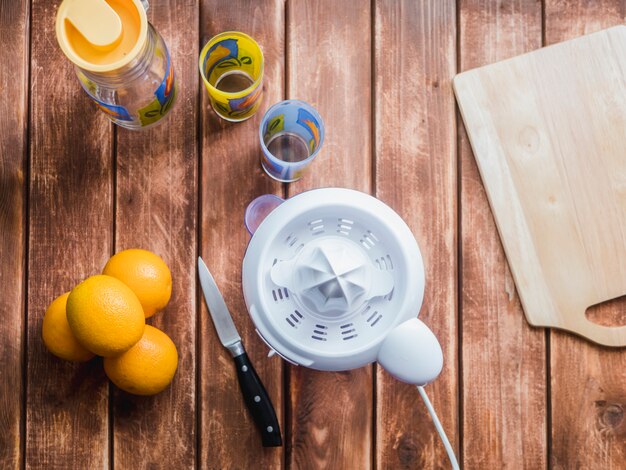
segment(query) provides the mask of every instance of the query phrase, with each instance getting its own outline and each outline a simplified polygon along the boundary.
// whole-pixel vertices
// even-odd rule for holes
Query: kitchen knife
[[[246,353],[229,311],[217,286],[204,261],[199,256],[198,261],[199,277],[205,300],[220,341],[230,352],[234,359],[239,383],[244,400],[262,436],[262,443],[264,447],[273,447],[282,446],[280,429],[273,405],[261,381],[251,363]]]

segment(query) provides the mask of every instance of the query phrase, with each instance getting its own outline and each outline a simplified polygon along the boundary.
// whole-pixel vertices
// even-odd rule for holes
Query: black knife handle
[[[263,385],[246,353],[244,351],[242,354],[234,357],[239,383],[246,405],[252,416],[262,436],[262,443],[264,447],[277,447],[282,446],[282,442],[279,424],[271,401]]]

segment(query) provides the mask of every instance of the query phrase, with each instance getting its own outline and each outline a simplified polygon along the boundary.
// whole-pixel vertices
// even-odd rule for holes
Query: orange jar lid
[[[127,64],[139,54],[147,35],[147,16],[144,8],[139,0],[64,0],[59,7],[56,20],[56,33],[59,44],[65,55],[75,64],[85,70],[96,72],[106,72],[118,69]]]

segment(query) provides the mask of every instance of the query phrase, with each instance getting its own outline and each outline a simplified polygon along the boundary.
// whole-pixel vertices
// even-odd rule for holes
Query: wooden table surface
[[[0,0],[0,287],[0,468],[327,468],[331,469],[400,468],[449,468],[444,450],[414,387],[398,383],[376,365],[349,372],[325,373],[290,366],[276,357],[270,359],[247,314],[241,293],[240,268],[248,237],[242,222],[245,205],[264,192],[289,196],[311,188],[333,186],[354,188],[376,195],[400,213],[414,232],[425,258],[427,285],[421,318],[434,329],[444,348],[445,364],[440,378],[427,388],[464,468],[626,469],[626,351],[599,347],[566,333],[531,328],[525,321],[470,147],[455,106],[450,80],[456,73],[625,21],[625,0],[536,1],[446,0],[257,0],[152,0],[148,17],[169,44],[180,87],[178,101],[167,123],[145,132],[132,132],[113,126],[86,97],[57,44],[53,25],[58,0]],[[149,398],[125,395],[107,382],[99,359],[80,365],[60,361],[45,351],[40,334],[42,316],[49,302],[87,276],[99,272],[112,252],[131,247],[144,247],[162,255],[173,272],[173,298],[166,310],[149,321],[172,336],[181,357],[174,383],[163,393]],[[199,79],[197,60],[201,46],[213,35],[224,30],[243,30],[258,40],[266,57],[265,95],[260,112],[246,123],[230,124],[215,117]],[[276,406],[285,439],[284,448],[264,449],[242,403],[228,353],[220,346],[198,290],[194,261],[199,253],[207,261],[230,306],[249,353]],[[259,166],[258,124],[265,108],[286,97],[307,100],[319,110],[326,123],[325,145],[311,172],[296,184],[282,185],[265,176]],[[624,314],[624,302],[609,308]]]

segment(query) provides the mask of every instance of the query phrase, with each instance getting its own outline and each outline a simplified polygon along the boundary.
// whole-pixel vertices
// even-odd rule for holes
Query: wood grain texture
[[[0,324],[0,420],[0,468],[19,468],[22,462],[21,447],[24,438],[20,434],[22,422],[24,361],[25,295],[24,287],[25,271],[25,206],[27,155],[27,112],[29,41],[29,1],[2,0],[0,4],[0,73],[0,88],[4,96],[0,103],[0,284],[4,291],[0,299],[0,310],[3,320]]]
[[[572,335],[555,331],[551,335],[550,348],[552,422],[551,437],[552,441],[550,465],[555,469],[582,468],[622,469],[626,460],[626,420],[624,413],[626,406],[626,349],[611,350],[593,345]],[[623,24],[626,11],[624,0],[602,1],[549,1],[545,5],[545,38],[547,45],[618,24]],[[613,303],[609,308],[624,308],[624,303],[619,304]]]
[[[423,255],[426,273],[425,298],[419,316],[437,335],[444,351],[444,369],[439,378],[426,389],[453,446],[458,450],[457,349],[457,277],[456,136],[454,99],[450,84],[456,69],[456,10],[454,1],[431,1],[425,2],[380,0],[376,2],[374,39],[375,53],[375,87],[376,195],[392,207],[403,217],[416,237]],[[378,366],[377,381],[376,440],[376,460],[378,468],[448,468],[448,457],[415,387],[398,382]]]
[[[75,76],[73,67],[58,48],[54,30],[55,15],[59,1],[34,0],[32,4],[31,110],[30,185],[29,210],[28,306],[26,451],[25,462],[27,468],[101,468],[109,466],[108,417],[108,386],[99,358],[83,364],[73,364],[56,358],[46,351],[41,339],[41,321],[48,304],[88,276],[100,272],[112,250],[112,158],[111,123],[89,100]]]
[[[585,311],[589,306],[626,294],[626,201],[623,197],[623,152],[626,121],[626,94],[624,89],[626,62],[626,25],[614,28],[549,47],[506,61],[465,72],[455,77],[454,83],[459,105],[497,223],[527,319],[533,325],[561,328],[581,335],[597,343],[612,346],[626,346],[626,325],[611,327],[594,324],[586,318]]]
[[[175,105],[164,123],[140,133],[117,128],[117,170],[115,251],[137,247],[156,252],[165,260],[172,273],[172,297],[166,309],[146,321],[169,334],[176,346],[179,356],[178,369],[173,382],[165,391],[152,397],[134,396],[115,389],[113,396],[113,413],[114,463],[116,468],[193,468],[196,460],[196,317],[197,313],[196,294],[197,218],[198,172],[197,130],[199,81],[197,65],[199,2],[191,0],[183,3],[167,2],[151,2],[148,18],[168,45],[176,76],[178,90]]]
[[[415,390],[370,367],[346,373],[323,373],[289,366],[277,357],[266,359],[267,348],[255,334],[241,294],[241,263],[248,239],[242,222],[245,205],[260,193],[282,193],[282,187],[264,175],[259,164],[258,125],[266,108],[285,97],[304,99],[318,108],[327,126],[324,147],[308,175],[286,189],[290,195],[315,187],[342,186],[373,192],[405,217],[423,250],[427,271],[426,302],[420,315],[438,334],[445,352],[444,374],[427,389],[454,445],[461,448],[464,468],[622,469],[626,460],[626,351],[602,348],[565,333],[532,329],[525,321],[463,125],[458,129],[458,173],[455,167],[453,108],[449,84],[456,63],[462,71],[541,47],[541,1],[457,0],[459,32],[455,31],[454,1],[208,0],[152,1],[149,14],[170,47],[179,81],[179,99],[166,124],[140,134],[117,129],[90,103],[57,44],[53,24],[59,0],[32,0],[32,15],[26,1],[0,0],[0,86],[4,99],[0,101],[0,283],[4,289],[0,302],[0,468],[143,468],[148,467],[199,468],[448,468],[447,459]],[[78,366],[51,357],[41,343],[41,320],[49,302],[87,276],[99,272],[112,251],[139,245],[159,252],[172,268],[175,292],[168,308],[149,322],[170,333],[179,348],[180,367],[172,387],[157,397],[140,399],[114,391],[111,423],[108,414],[108,384],[99,359]],[[197,51],[213,34],[232,29],[249,33],[261,43],[266,59],[264,101],[256,117],[232,125],[215,117],[197,73]],[[221,288],[252,359],[283,421],[284,449],[264,449],[240,396],[231,358],[218,341],[195,278],[195,252],[200,251]],[[545,0],[545,42],[550,44],[625,22],[625,0]],[[626,301],[599,306],[597,316],[624,318]],[[23,391],[26,410],[19,435]],[[31,86],[30,120],[26,105]],[[454,34],[459,34],[457,57]]]
[[[290,196],[312,188],[339,186],[371,193],[372,160],[371,125],[371,14],[369,1],[348,2],[295,0],[287,3],[288,36],[287,41],[287,98],[305,100],[317,109],[325,123],[325,140],[319,156],[302,180],[287,187]],[[354,371],[337,373],[312,371],[301,367],[290,367],[289,432],[289,450],[286,464],[292,468],[371,468],[373,429],[372,425],[373,403],[372,366],[368,366]]]
[[[283,419],[282,375],[283,365],[278,357],[267,359],[268,348],[257,335],[244,303],[241,285],[241,264],[249,237],[243,224],[245,206],[257,196],[268,193],[280,193],[280,185],[266,177],[260,165],[259,125],[266,108],[283,98],[284,80],[284,13],[282,0],[265,0],[252,3],[245,0],[224,1],[206,0],[201,3],[200,29],[202,46],[213,36],[223,31],[238,30],[250,35],[261,45],[265,60],[264,90],[263,101],[258,112],[250,119],[241,123],[229,123],[217,117],[210,105],[206,91],[202,84],[201,126],[202,134],[201,234],[201,255],[216,280],[253,364],[274,404],[279,421]],[[199,397],[200,413],[200,468],[279,468],[283,462],[284,448],[262,448],[260,437],[245,407],[239,388],[231,356],[219,341],[205,304],[202,298],[200,313],[200,345],[198,369],[200,381]]]
[[[461,221],[460,233],[461,263],[461,289],[462,395],[463,460],[466,468],[545,468],[547,459],[546,427],[547,423],[545,346],[544,331],[530,327],[525,319],[467,136],[461,122],[458,133],[459,139]],[[506,59],[541,47],[541,5],[533,0],[502,4],[489,1],[460,1],[459,51],[461,71]]]

